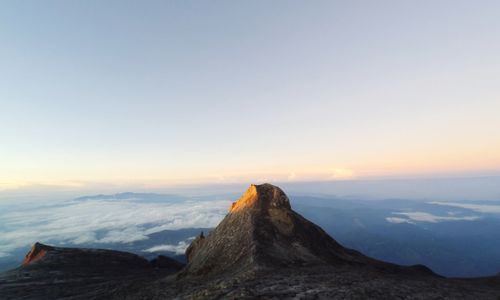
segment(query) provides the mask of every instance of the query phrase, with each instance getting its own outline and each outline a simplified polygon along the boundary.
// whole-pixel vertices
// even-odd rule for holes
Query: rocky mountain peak
[[[234,202],[229,212],[219,225],[205,237],[201,236],[195,239],[186,252],[188,263],[181,276],[198,276],[202,275],[239,274],[254,270],[266,268],[313,265],[352,263],[363,263],[370,260],[358,252],[342,247],[319,227],[307,220],[291,209],[290,201],[286,195],[279,187],[269,184],[261,185],[251,185],[239,200]]]
[[[26,255],[23,261],[23,265],[27,265],[36,261],[44,257],[47,253],[49,251],[54,249],[53,247],[42,244],[43,243],[36,242],[32,247],[31,249]]]
[[[291,210],[291,208],[289,200],[285,193],[278,187],[267,183],[259,185],[252,184],[242,196],[239,200],[233,203],[231,207],[229,212],[232,213],[238,212],[242,210],[249,209],[256,209],[265,210],[271,208],[279,208],[289,210]]]

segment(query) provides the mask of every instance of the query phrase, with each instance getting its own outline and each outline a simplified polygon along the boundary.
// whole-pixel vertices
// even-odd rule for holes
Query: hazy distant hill
[[[182,196],[171,194],[166,194],[144,193],[125,192],[109,195],[102,194],[96,195],[86,196],[80,197],[73,199],[76,201],[106,200],[125,200],[132,201],[155,202],[178,202],[186,200],[186,198]]]

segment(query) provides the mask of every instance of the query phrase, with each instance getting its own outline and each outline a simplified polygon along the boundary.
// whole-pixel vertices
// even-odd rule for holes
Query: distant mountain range
[[[243,196],[231,206],[229,213],[211,233],[198,235],[186,250],[187,263],[184,267],[179,263],[162,256],[149,261],[136,255],[116,251],[52,247],[36,243],[26,257],[22,266],[0,275],[0,298],[5,299],[168,299],[274,299],[278,298],[344,299],[348,298],[363,299],[498,299],[500,295],[500,276],[471,279],[450,279],[438,275],[424,265],[402,266],[371,258],[357,251],[345,247],[331,237],[322,229],[293,210],[288,198],[280,188],[269,184],[251,186]]]
[[[122,192],[124,193],[120,193],[109,195],[102,194],[96,195],[86,196],[80,197],[73,199],[76,201],[81,201],[104,200],[127,200],[131,201],[138,200],[146,202],[163,202],[167,201],[172,202],[172,201],[177,202],[184,201],[186,198],[179,195],[169,194],[142,193],[126,192]]]

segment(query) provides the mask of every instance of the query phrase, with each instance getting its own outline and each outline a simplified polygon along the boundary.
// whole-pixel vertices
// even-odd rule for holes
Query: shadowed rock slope
[[[174,260],[161,256],[150,262],[143,258],[134,254],[124,252],[108,250],[53,247],[39,243],[35,243],[23,262],[22,266],[4,273],[0,275],[0,299],[59,299],[63,298],[74,299],[101,299],[110,298],[118,290],[142,283],[149,282],[180,270],[184,265]]]

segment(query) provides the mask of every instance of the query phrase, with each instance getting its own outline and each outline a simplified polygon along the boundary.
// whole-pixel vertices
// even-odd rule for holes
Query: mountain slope
[[[116,291],[124,288],[130,285],[154,280],[166,275],[177,272],[183,265],[169,258],[161,256],[150,262],[143,258],[134,254],[110,250],[69,248],[53,247],[39,243],[35,243],[19,268],[0,274],[0,299],[56,299],[68,297],[72,299],[102,299],[112,297]]]
[[[180,276],[201,276],[222,274],[233,275],[238,273],[255,271],[260,269],[280,267],[298,267],[320,265],[369,265],[386,271],[399,272],[423,272],[428,274],[433,272],[420,265],[412,268],[405,268],[369,258],[354,250],[345,248],[339,244],[319,227],[292,210],[289,199],[281,189],[268,183],[262,185],[252,185],[238,201],[233,203],[229,213],[217,227],[206,237],[198,237],[188,249],[188,265]]]

